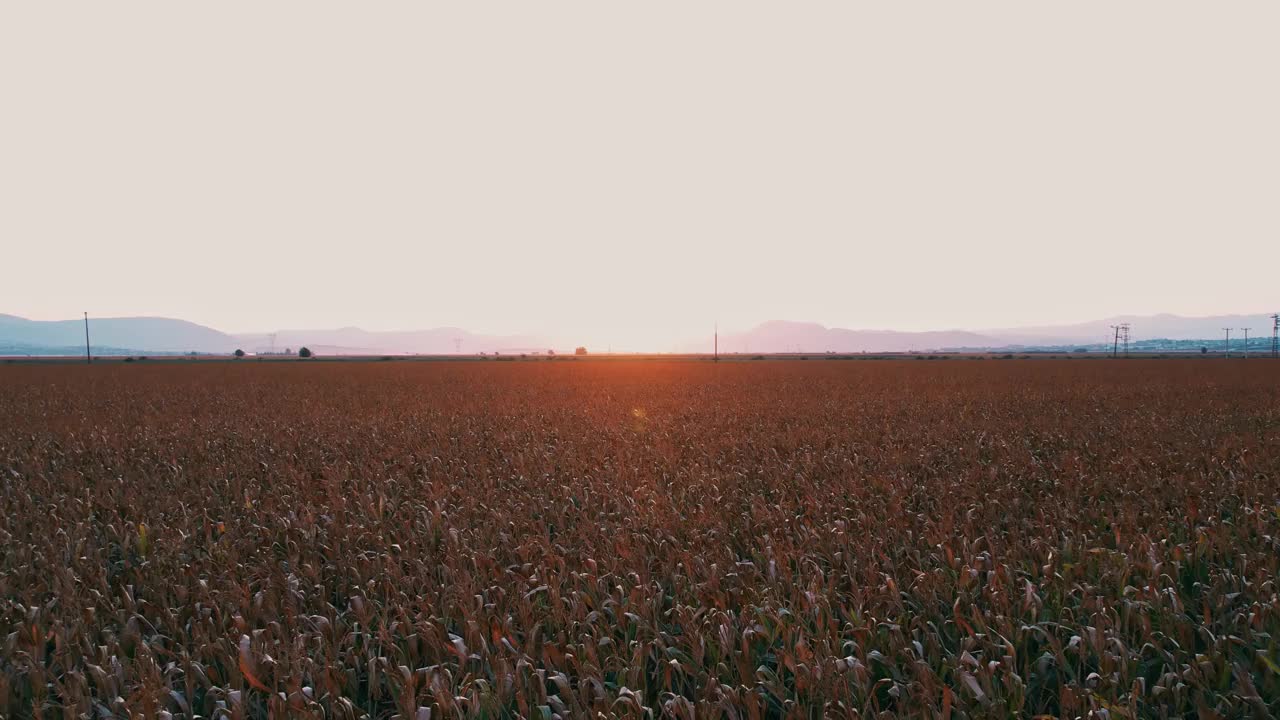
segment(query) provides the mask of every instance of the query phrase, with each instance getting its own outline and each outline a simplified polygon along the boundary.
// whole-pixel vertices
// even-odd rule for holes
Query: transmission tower
[[[455,351],[457,354],[461,354],[462,338],[456,336],[453,341],[455,346]]]
[[[1117,358],[1121,343],[1123,342],[1126,358],[1129,354],[1130,328],[1130,323],[1121,323],[1121,324],[1109,326],[1114,330],[1113,345],[1113,358]]]

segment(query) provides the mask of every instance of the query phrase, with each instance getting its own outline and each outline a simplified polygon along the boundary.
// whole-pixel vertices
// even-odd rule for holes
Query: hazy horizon
[[[534,6],[494,1],[452,5],[229,2],[205,6],[141,2],[119,5],[16,3],[0,6],[0,78],[8,100],[0,121],[0,230],[6,257],[0,311],[38,320],[145,315],[177,317],[236,334],[290,328],[418,329],[450,325],[481,333],[570,335],[592,345],[664,345],[720,327],[740,329],[771,319],[809,320],[831,327],[905,330],[978,329],[1065,324],[1124,314],[1216,315],[1277,309],[1267,270],[1279,264],[1280,101],[1272,91],[1280,74],[1276,3],[1104,2],[1040,5],[673,3],[620,6],[570,2]]]
[[[769,318],[738,327],[714,323],[702,331],[648,345],[625,338],[616,343],[588,344],[600,350],[615,345],[619,351],[683,351],[693,343],[710,343],[715,333],[723,339],[743,337],[781,327],[790,333],[812,327],[825,331],[885,334],[956,336],[981,336],[993,340],[1011,341],[1019,337],[1034,338],[1034,343],[1079,341],[1097,334],[1093,340],[1111,341],[1116,322],[1133,323],[1134,340],[1153,340],[1164,338],[1213,340],[1223,328],[1217,323],[1256,320],[1249,330],[1255,338],[1269,337],[1275,314],[1258,310],[1254,313],[1229,313],[1218,315],[1182,315],[1167,313],[1144,315],[1122,313],[1070,323],[1031,324],[1004,328],[936,328],[914,329],[861,327],[843,328],[798,318]],[[536,346],[544,343],[561,348],[580,345],[582,337],[565,331],[497,333],[451,324],[417,327],[374,329],[361,325],[262,328],[245,331],[195,323],[212,331],[236,337],[266,337],[276,334],[289,339],[284,345],[312,342],[324,342],[321,338],[342,334],[352,338],[352,331],[378,336],[455,331],[484,338],[531,341]],[[90,325],[119,320],[146,320],[190,322],[185,318],[163,315],[127,316],[100,316],[89,314]],[[82,318],[41,319],[18,316],[19,319],[74,325],[77,338]],[[1237,338],[1243,329],[1232,326]],[[18,329],[24,325],[9,325]]]

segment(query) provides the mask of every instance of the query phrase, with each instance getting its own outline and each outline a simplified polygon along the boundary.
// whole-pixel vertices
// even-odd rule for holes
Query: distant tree
[[[1200,350],[1201,354],[1206,354],[1209,352],[1208,351],[1207,347],[1203,346],[1202,346]]]
[[[553,349],[548,349],[547,354],[548,356],[553,357],[554,357],[556,353]]]
[[[575,355],[584,356],[588,354],[587,348],[580,346],[575,349]]]
[[[245,356],[245,352],[241,349],[236,349],[233,355],[237,358],[242,358]]]
[[[298,353],[298,357],[303,358],[311,358],[314,354],[305,346],[300,349]]]

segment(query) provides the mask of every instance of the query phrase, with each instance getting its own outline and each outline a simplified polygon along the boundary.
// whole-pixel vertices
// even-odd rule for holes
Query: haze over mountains
[[[1132,324],[1134,339],[1204,340],[1213,343],[1222,337],[1222,327],[1251,328],[1255,337],[1268,336],[1273,321],[1268,314],[1186,317],[1165,314],[1152,316],[1122,316],[1071,325],[996,329],[975,331],[953,330],[918,332],[832,328],[810,322],[768,321],[746,331],[721,333],[719,346],[721,353],[850,352],[897,352],[1104,344],[1111,338],[1110,326],[1123,322]],[[438,354],[513,353],[573,350],[572,346],[532,335],[510,336],[484,335],[453,327],[408,331],[373,332],[353,327],[322,330],[282,330],[272,334],[231,334],[183,320],[157,317],[90,318],[91,343],[95,354],[196,353],[225,354],[239,348],[251,353],[295,351],[305,345],[318,354]],[[84,352],[84,320],[34,321],[11,315],[0,315],[0,355],[75,355]],[[709,352],[714,348],[711,337],[693,339],[654,351]]]
[[[1132,326],[1135,337],[1180,340],[1217,340],[1224,337],[1224,328],[1232,327],[1232,337],[1238,337],[1242,328],[1249,328],[1251,336],[1270,335],[1273,323],[1270,313],[1246,315],[1225,315],[1201,317],[1187,317],[1169,314],[1147,316],[1125,315],[1073,325],[1029,327],[982,331],[982,334],[1000,338],[1016,344],[1051,344],[1063,341],[1086,343],[1097,342],[1111,337],[1111,326],[1127,322]]]
[[[114,354],[118,351],[186,352],[232,352],[236,347],[234,339],[222,332],[184,320],[155,317],[97,318],[91,320],[91,343],[95,353]],[[0,353],[44,355],[83,354],[85,345],[85,328],[83,319],[56,321],[34,321],[12,315],[0,315]]]
[[[156,353],[231,353],[238,348],[250,353],[284,352],[306,346],[317,353],[338,354],[441,354],[491,352],[523,352],[548,349],[544,342],[528,336],[492,336],[477,334],[458,328],[440,328],[418,331],[392,332],[372,332],[352,327],[328,330],[282,330],[275,333],[230,334],[183,320],[154,317],[90,319],[90,341],[94,352],[101,354]],[[58,355],[84,353],[85,329],[82,319],[62,321],[33,321],[11,315],[0,315],[0,354]]]
[[[815,323],[776,321],[766,322],[746,332],[720,334],[720,351],[749,353],[772,352],[901,352],[964,349],[974,350],[1019,347],[1051,347],[1100,345],[1109,343],[1112,337],[1112,326],[1124,323],[1131,324],[1133,340],[1155,339],[1215,342],[1223,336],[1222,327],[1250,328],[1254,337],[1268,336],[1273,322],[1269,314],[1185,317],[1168,314],[1151,316],[1120,316],[1070,325],[996,329],[975,331],[951,330],[921,332],[902,332],[887,330],[854,330],[828,327]],[[690,352],[711,352],[712,344],[708,341],[689,344]]]
[[[829,328],[817,323],[781,321],[768,321],[745,332],[720,334],[720,352],[763,353],[790,352],[895,352],[966,347],[990,347],[1004,344],[997,338],[964,331],[903,332],[883,330],[855,330],[840,328]],[[711,352],[713,343],[710,339],[705,342],[692,343],[688,349],[692,352]]]

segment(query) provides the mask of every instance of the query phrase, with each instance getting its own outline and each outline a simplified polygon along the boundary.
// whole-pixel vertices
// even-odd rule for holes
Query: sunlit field
[[[189,363],[0,366],[0,713],[7,717],[671,718],[968,717],[1262,717],[1280,712],[1280,543],[1280,362],[1261,360],[827,361],[805,361]]]

